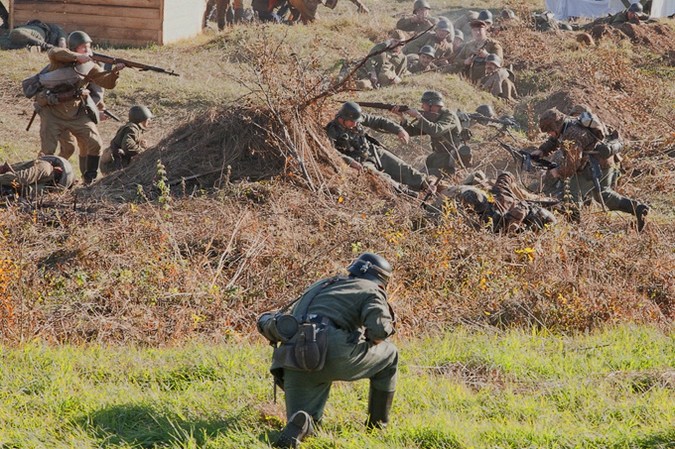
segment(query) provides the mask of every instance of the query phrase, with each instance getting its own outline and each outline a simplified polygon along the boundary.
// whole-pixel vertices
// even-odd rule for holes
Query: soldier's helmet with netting
[[[421,8],[431,9],[431,7],[429,3],[425,0],[416,0],[414,3],[413,7],[413,11],[416,11]]]
[[[585,112],[586,112],[590,113],[591,111],[590,107],[588,105],[584,104],[575,104],[571,109],[569,115],[573,116],[577,116]]]
[[[384,287],[386,287],[392,275],[392,268],[388,261],[375,253],[367,252],[360,255],[347,269],[350,274],[354,276],[370,280]]]
[[[634,3],[629,6],[628,11],[634,13],[642,13],[643,11],[643,7],[641,3],[637,2],[638,3]]]
[[[435,48],[429,45],[424,45],[420,50],[418,54],[420,55],[424,54],[430,56],[431,58],[435,58],[436,54]]]
[[[148,119],[153,118],[153,114],[151,112],[146,106],[140,105],[136,105],[131,107],[129,111],[129,121],[138,124],[143,122]]]
[[[430,104],[428,105],[434,106],[438,105],[439,106],[444,106],[443,97],[441,93],[437,91],[425,91],[421,99],[421,103]]]
[[[476,109],[476,112],[484,116],[488,117],[493,118],[496,114],[492,106],[487,104],[481,104],[483,105],[479,105]]]
[[[360,105],[354,102],[349,101],[345,102],[338,113],[338,117],[342,118],[344,120],[351,120],[359,123],[364,120],[361,109]]]
[[[67,41],[68,49],[74,50],[80,45],[93,42],[89,35],[82,31],[74,31],[68,35]]]
[[[559,133],[562,127],[565,120],[565,115],[556,108],[552,108],[545,111],[540,115],[539,126],[542,132],[552,132]]]

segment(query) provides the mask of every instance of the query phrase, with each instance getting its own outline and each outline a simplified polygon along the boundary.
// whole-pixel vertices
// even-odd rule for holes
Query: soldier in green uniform
[[[427,35],[411,41],[403,47],[402,52],[407,55],[416,56],[424,46],[430,46],[436,50],[436,58],[443,58],[450,55],[452,52],[452,43],[448,39],[449,36],[454,36],[454,29],[452,24],[448,21],[444,20],[440,20],[435,27],[435,31],[427,34]],[[409,57],[408,58],[409,64],[416,62]]]
[[[405,129],[392,121],[385,118],[362,113],[360,106],[353,102],[345,102],[335,118],[326,127],[326,132],[347,165],[358,170],[369,169],[375,173],[380,173],[388,179],[406,185],[416,191],[420,191],[431,186],[426,176],[398,157],[378,145],[378,142],[368,135],[363,127],[367,127],[378,131],[397,135],[400,141],[407,144],[409,140],[409,136]]]
[[[49,24],[36,20],[31,20],[25,25],[16,26],[9,34],[9,38],[11,42],[10,48],[23,48],[29,46],[35,46],[39,47],[44,44],[65,47],[66,43],[67,33],[61,28],[55,24]]]
[[[432,71],[436,71],[438,68],[433,62],[436,56],[436,50],[431,46],[427,45],[422,47],[418,55],[417,61],[412,64],[407,70],[412,74],[416,74],[428,72]]]
[[[433,27],[439,20],[429,15],[429,12],[431,8],[430,4],[425,0],[416,0],[413,5],[413,14],[399,19],[396,25],[397,29],[408,32],[412,32],[416,35],[426,31]]]
[[[50,61],[49,71],[39,79],[44,87],[35,97],[40,108],[41,126],[40,132],[41,140],[41,153],[48,155],[53,154],[64,131],[70,131],[87,152],[86,169],[83,175],[85,184],[91,183],[97,176],[102,143],[97,126],[98,118],[97,108],[93,101],[87,88],[90,82],[94,82],[102,88],[111,89],[115,87],[120,71],[124,68],[124,64],[116,64],[107,72],[91,59],[91,38],[83,31],[75,31],[68,36],[68,49],[55,47],[51,48],[48,53]]]
[[[132,159],[143,152],[148,146],[147,141],[142,138],[143,133],[149,126],[153,115],[147,107],[142,105],[136,105],[129,109],[129,121],[124,125],[119,128],[109,147],[102,153],[100,164],[101,173],[105,175],[128,166],[132,161]]]
[[[539,124],[541,131],[549,134],[550,138],[536,150],[532,152],[532,156],[546,157],[561,148],[559,166],[549,171],[554,178],[562,179],[569,178],[570,192],[574,202],[581,209],[588,194],[593,194],[595,198],[609,210],[615,210],[634,215],[637,219],[637,228],[640,232],[645,224],[645,218],[649,210],[648,206],[623,196],[613,190],[612,185],[616,168],[614,156],[620,146],[603,141],[605,136],[598,135],[598,128],[592,128],[585,125],[582,120],[568,117],[553,107],[541,114]],[[562,192],[557,192],[562,200]]]
[[[471,34],[471,30],[470,23],[478,19],[479,12],[470,10],[452,22],[455,30],[460,30],[468,39]]]
[[[460,152],[460,135],[462,128],[460,121],[456,114],[449,109],[445,107],[442,94],[436,91],[426,91],[421,98],[422,111],[413,108],[401,113],[397,107],[391,111],[399,116],[402,121],[401,126],[412,136],[420,136],[429,135],[431,139],[432,153],[426,157],[426,166],[429,174],[437,176],[444,172],[448,174],[455,174],[457,162],[464,164],[470,160],[470,150]],[[408,122],[404,115],[414,118],[413,122]]]
[[[478,19],[471,22],[471,32],[473,39],[464,45],[452,64],[449,69],[449,73],[455,73],[462,74],[475,83],[485,76],[485,58],[490,54],[497,54],[502,60],[504,57],[503,50],[501,45],[496,39],[487,36],[488,22],[482,19]]]
[[[275,356],[270,370],[285,393],[285,400],[288,423],[275,443],[275,447],[287,448],[296,447],[302,439],[312,432],[312,421],[320,423],[333,381],[352,381],[370,379],[367,428],[383,428],[387,426],[396,387],[398,367],[398,349],[386,339],[395,333],[393,311],[388,303],[386,288],[392,273],[391,265],[382,257],[373,253],[363,253],[347,269],[349,276],[336,276],[319,281],[310,286],[290,311],[301,322],[307,320],[322,328],[321,332],[327,332],[327,353],[324,368],[314,371],[298,371],[284,368]]]
[[[514,83],[515,77],[512,71],[502,66],[501,58],[495,54],[489,54],[486,58],[486,75],[479,83],[482,90],[488,91],[493,95],[497,97],[502,98],[508,101],[515,101],[518,97],[517,91]]]
[[[385,42],[375,45],[368,54],[376,56],[369,57],[366,62],[356,74],[357,81],[355,83],[355,87],[360,90],[370,90],[374,88],[392,85],[400,83],[407,69],[407,61],[405,56],[401,52],[403,45],[402,41],[406,39],[405,34],[398,29],[391,33],[391,38]]]

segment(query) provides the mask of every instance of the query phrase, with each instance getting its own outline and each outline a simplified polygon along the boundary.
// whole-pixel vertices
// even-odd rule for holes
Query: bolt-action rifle
[[[521,168],[525,167],[526,171],[530,172],[533,168],[543,170],[550,170],[557,167],[557,164],[546,159],[537,156],[533,156],[530,152],[517,148],[498,139],[497,142],[510,153],[516,162],[516,163],[520,164]]]
[[[360,106],[365,107],[387,110],[391,111],[393,109],[398,106],[400,112],[404,112],[412,108],[406,105],[399,105],[386,103],[372,102],[357,102]]]

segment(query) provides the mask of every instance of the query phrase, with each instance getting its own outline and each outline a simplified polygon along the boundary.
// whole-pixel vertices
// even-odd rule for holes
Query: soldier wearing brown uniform
[[[429,15],[430,5],[426,0],[416,0],[413,6],[413,14],[399,19],[396,25],[397,29],[408,32],[412,32],[416,35],[432,28],[439,20]]]
[[[364,90],[368,90],[378,87],[382,87],[400,83],[407,69],[407,61],[405,56],[401,52],[403,45],[402,41],[406,38],[403,32],[396,30],[392,33],[392,38],[385,42],[375,45],[368,54],[376,56],[369,57],[365,64],[359,70],[356,75],[358,80],[355,84],[357,89]]]
[[[41,127],[40,132],[42,153],[48,155],[53,154],[64,131],[70,131],[87,152],[86,170],[83,175],[86,184],[91,183],[97,176],[102,143],[97,126],[98,118],[97,109],[91,100],[87,87],[92,81],[105,89],[115,88],[120,70],[124,69],[124,64],[116,64],[108,73],[91,59],[91,38],[83,31],[75,31],[68,36],[68,49],[52,47],[48,53],[50,64],[48,75],[52,76],[52,80],[57,79],[65,81],[51,87],[46,87],[36,95],[36,100],[40,107]]]
[[[501,60],[504,56],[501,44],[496,40],[487,35],[488,22],[484,20],[478,19],[470,23],[473,40],[465,44],[457,56],[454,63],[450,69],[450,73],[459,73],[464,75],[473,82],[477,82],[485,76],[485,59],[490,53],[498,55]]]
[[[479,83],[482,89],[488,91],[495,96],[510,101],[516,100],[518,96],[514,82],[515,76],[510,70],[502,66],[501,58],[495,54],[489,54],[486,58],[486,75]]]
[[[149,126],[154,114],[146,107],[141,105],[136,105],[129,109],[129,121],[124,125],[119,128],[109,147],[102,153],[100,164],[101,173],[105,175],[119,169],[126,167],[131,163],[133,159],[147,149],[148,145],[147,141],[142,137],[144,132]]]

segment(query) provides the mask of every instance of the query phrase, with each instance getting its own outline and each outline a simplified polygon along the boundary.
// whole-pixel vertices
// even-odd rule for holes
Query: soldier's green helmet
[[[388,261],[375,253],[367,252],[360,255],[346,270],[353,276],[370,280],[384,287],[386,287],[392,275],[392,268]]]
[[[628,11],[634,13],[641,13],[643,12],[643,8],[642,4],[638,2],[639,3],[634,3],[629,6]]]
[[[437,24],[435,28],[435,30],[446,31],[450,34],[454,34],[454,27],[451,22],[450,22],[446,20],[440,20]]]
[[[455,37],[461,39],[463,42],[465,39],[464,34],[462,30],[458,29],[455,29],[454,33]]]
[[[141,105],[136,105],[131,107],[129,111],[129,121],[133,123],[138,124],[143,122],[153,117],[153,115],[149,109],[145,106]]]
[[[80,45],[93,42],[89,35],[82,31],[74,31],[68,35],[67,41],[68,49],[74,50]]]
[[[425,91],[421,99],[421,103],[425,103],[434,106],[436,105],[440,106],[444,106],[443,97],[441,93],[437,91]]]
[[[338,117],[342,118],[344,120],[351,120],[360,123],[364,120],[361,109],[360,105],[354,102],[349,101],[345,102],[338,113]]]
[[[420,50],[418,54],[420,55],[424,54],[429,56],[434,59],[436,55],[436,51],[432,46],[428,45],[424,45]]]
[[[414,3],[413,7],[413,11],[415,11],[421,8],[431,9],[431,7],[429,3],[425,0],[416,0]]]
[[[476,112],[484,116],[492,118],[496,115],[494,110],[492,106],[487,104],[481,104],[483,105],[479,105],[476,109]]]
[[[486,64],[487,63],[492,63],[498,67],[502,67],[502,61],[499,55],[493,53],[489,53],[485,59]]]
[[[488,10],[481,10],[479,13],[477,20],[482,21],[488,24],[492,24],[493,22],[493,17],[492,13]]]

